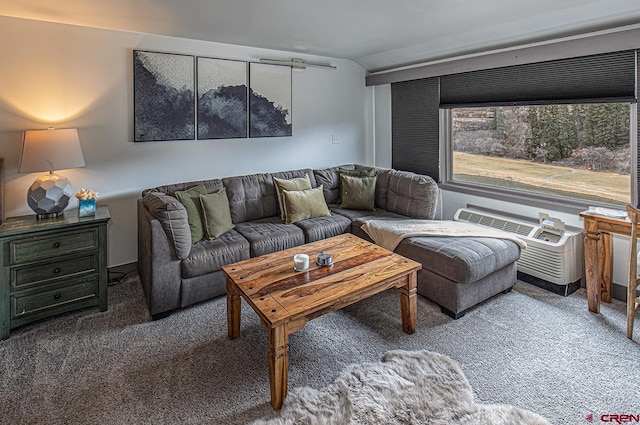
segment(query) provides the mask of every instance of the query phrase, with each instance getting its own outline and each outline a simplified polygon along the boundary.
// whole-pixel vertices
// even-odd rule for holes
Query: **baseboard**
[[[626,303],[627,297],[627,286],[614,283],[612,285],[612,298]],[[638,296],[638,290],[635,295]]]
[[[585,287],[582,279],[568,285],[558,285],[518,271],[517,278],[520,280],[534,285],[562,296],[567,296],[574,292],[581,287]],[[624,285],[612,283],[612,299],[614,299],[626,303],[627,295],[627,287]]]
[[[137,262],[129,263],[111,267],[109,267],[107,271],[108,277],[108,282],[111,284],[116,284],[121,282],[127,277],[133,274],[137,274]]]
[[[581,281],[580,279],[572,283],[565,285],[559,285],[518,271],[517,274],[517,278],[522,281],[529,283],[542,288],[549,291],[562,296],[567,296],[571,294],[581,287]]]

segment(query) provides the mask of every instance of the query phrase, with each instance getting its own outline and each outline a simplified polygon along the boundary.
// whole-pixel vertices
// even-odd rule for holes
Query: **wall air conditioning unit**
[[[454,217],[454,221],[464,221],[498,229],[511,233],[526,242],[527,248],[522,251],[521,256],[517,263],[518,278],[556,293],[566,296],[579,288],[583,269],[583,236],[581,231],[566,229],[563,222],[544,213],[539,213],[538,224],[499,213],[487,212],[481,209],[471,208],[459,208]]]

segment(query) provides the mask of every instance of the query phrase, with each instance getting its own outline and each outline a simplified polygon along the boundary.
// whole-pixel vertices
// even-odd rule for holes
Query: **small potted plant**
[[[79,201],[79,217],[90,216],[95,215],[96,207],[96,198],[98,197],[98,193],[90,189],[86,189],[82,188],[75,196]]]

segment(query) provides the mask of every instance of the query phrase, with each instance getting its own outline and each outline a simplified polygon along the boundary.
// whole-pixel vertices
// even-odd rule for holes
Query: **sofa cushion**
[[[246,238],[250,244],[250,251],[251,257],[254,257],[294,247],[305,243],[304,233],[301,228],[293,224],[288,224],[282,223],[279,216],[275,216],[253,221],[240,223],[236,223],[236,230]]]
[[[370,177],[354,177],[347,175],[341,174],[340,178],[341,184],[341,208],[373,211],[375,206],[375,198],[376,176]]]
[[[190,253],[192,244],[186,209],[183,204],[173,197],[160,192],[147,192],[142,198],[142,202],[149,211],[159,222],[175,251],[176,257],[180,259],[186,258]]]
[[[317,184],[323,186],[323,192],[327,204],[339,204],[341,199],[340,192],[340,169],[344,169],[351,170],[355,169],[355,165],[342,165],[342,166],[316,170],[313,171]]]
[[[391,174],[391,170],[387,169],[377,168],[376,171],[377,178],[376,185],[375,204],[377,208],[387,209],[387,201],[389,181]]]
[[[213,194],[200,195],[200,201],[202,208],[205,236],[209,239],[214,239],[226,232],[234,228],[231,218],[229,204],[225,188]]]
[[[256,174],[223,178],[222,180],[225,188],[226,188],[231,210],[232,221],[236,224],[248,221],[252,221],[275,216],[280,214],[273,177],[284,179],[290,179],[304,176],[308,173],[311,187],[315,187],[316,183],[311,170],[307,169],[303,169],[267,174]]]
[[[203,275],[221,270],[222,266],[228,264],[250,258],[250,246],[248,241],[235,230],[231,230],[212,240],[202,240],[191,247],[191,251],[188,257],[181,262],[182,278],[189,278]]]
[[[287,223],[286,211],[284,207],[284,195],[283,191],[287,190],[290,191],[298,191],[312,189],[308,174],[303,177],[295,178],[286,180],[275,177],[273,177],[273,181],[275,186],[278,203],[280,209],[281,215],[281,219]]]
[[[344,216],[336,214],[332,214],[328,216],[316,217],[307,219],[296,222],[295,225],[299,227],[304,231],[305,243],[308,243],[324,239],[342,234],[348,232],[351,226],[351,220]]]
[[[204,184],[206,189],[207,193],[212,193],[216,192],[220,190],[224,187],[221,179],[211,179],[209,180],[199,181],[185,182],[166,185],[160,186],[153,188],[144,190],[142,193],[143,197],[146,193],[159,192],[169,195],[174,196],[176,191],[183,191],[198,185]]]
[[[192,244],[200,240],[204,237],[204,230],[202,216],[202,207],[199,199],[199,195],[204,195],[207,193],[204,184],[199,185],[184,191],[176,191],[175,194],[176,198],[183,204],[187,212],[187,216],[191,234]]]
[[[394,251],[398,253],[421,263],[425,269],[458,283],[467,283],[474,282],[517,261],[520,256],[520,247],[513,241],[495,238],[471,237],[412,237],[403,240]]]
[[[322,186],[315,188],[306,190],[294,191],[283,190],[283,206],[285,211],[286,223],[294,223],[298,221],[315,217],[329,216],[330,214],[322,192]]]
[[[439,188],[433,179],[427,176],[412,173],[403,171],[389,170],[389,180],[386,204],[386,210],[410,217],[421,219],[431,219],[435,218],[436,211],[439,195]]]

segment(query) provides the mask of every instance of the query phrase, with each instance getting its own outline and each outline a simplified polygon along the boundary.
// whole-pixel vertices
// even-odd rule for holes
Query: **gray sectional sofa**
[[[376,168],[375,211],[369,211],[340,208],[340,168],[352,170],[370,168],[357,165],[344,166],[317,170],[306,169],[248,175],[174,184],[144,190],[138,202],[138,268],[149,310],[155,320],[175,310],[224,294],[226,290],[225,278],[221,270],[223,265],[349,232],[365,239],[371,240],[361,227],[368,219],[402,218],[435,219],[440,189],[430,177],[391,169]],[[402,241],[395,251],[424,264],[418,275],[418,292],[439,304],[445,312],[455,318],[460,317],[470,307],[513,286],[516,280],[516,263],[521,249],[512,241],[487,238],[470,238],[412,237]],[[174,196],[175,192],[188,189],[203,183],[210,194],[225,188],[234,228],[215,239],[205,239],[192,243],[185,208]],[[322,185],[325,200],[332,215],[306,219],[290,224],[285,224],[281,218],[273,177],[289,179],[309,176],[312,188]]]

